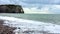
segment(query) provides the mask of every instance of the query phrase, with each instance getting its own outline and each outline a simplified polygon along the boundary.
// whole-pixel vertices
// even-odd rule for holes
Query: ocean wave
[[[11,27],[17,27],[17,28],[14,32],[18,33],[18,32],[22,33],[21,32],[25,33],[28,32],[34,32],[35,34],[38,33],[42,33],[40,32],[45,33],[52,33],[50,34],[56,33],[60,34],[60,25],[53,24],[51,23],[47,23],[38,21],[28,20],[19,18],[11,17],[4,16],[0,16],[1,21],[2,20],[6,20],[4,22],[5,24],[3,25],[7,25]],[[20,29],[19,30],[19,28],[20,28]]]

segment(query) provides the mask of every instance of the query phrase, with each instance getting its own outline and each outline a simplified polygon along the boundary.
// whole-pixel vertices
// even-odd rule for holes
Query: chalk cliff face
[[[0,5],[0,13],[24,13],[23,9],[21,5],[14,5],[8,4],[10,5]]]

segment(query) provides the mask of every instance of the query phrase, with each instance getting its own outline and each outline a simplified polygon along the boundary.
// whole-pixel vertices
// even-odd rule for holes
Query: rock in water
[[[17,5],[9,4],[7,5],[0,5],[0,13],[24,13],[23,9],[21,5]]]

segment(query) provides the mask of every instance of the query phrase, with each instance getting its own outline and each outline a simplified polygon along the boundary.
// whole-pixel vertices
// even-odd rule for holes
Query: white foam
[[[51,33],[60,33],[60,25],[58,25],[50,23],[46,23],[38,21],[35,21],[23,19],[19,18],[11,17],[4,16],[0,16],[0,19],[5,20],[7,20],[4,22],[8,24],[5,25],[11,24],[9,26],[15,27],[19,27],[23,30],[29,29],[34,30],[39,30],[42,31],[40,30],[49,31]],[[17,24],[18,24],[18,25],[17,26]]]

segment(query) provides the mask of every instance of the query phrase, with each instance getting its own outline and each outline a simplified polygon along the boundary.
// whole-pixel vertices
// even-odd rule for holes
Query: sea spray
[[[3,25],[7,25],[11,27],[16,27],[18,28],[14,31],[17,33],[28,33],[32,34],[32,33],[36,34],[45,33],[55,33],[60,34],[60,25],[52,24],[53,23],[48,23],[37,21],[28,20],[19,18],[11,17],[4,16],[0,16],[0,19],[5,20],[5,24]],[[19,30],[19,28],[20,28],[20,29]]]

